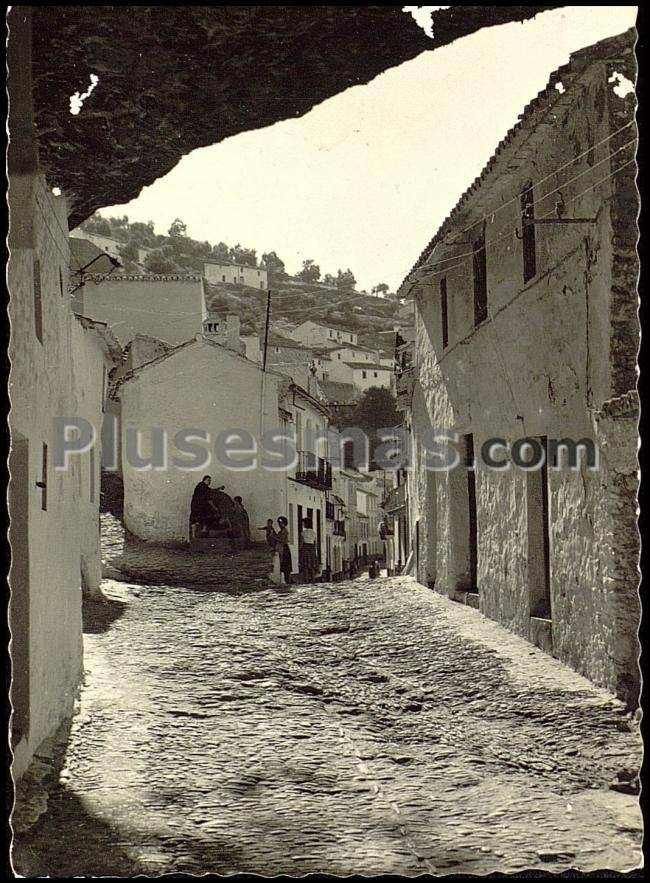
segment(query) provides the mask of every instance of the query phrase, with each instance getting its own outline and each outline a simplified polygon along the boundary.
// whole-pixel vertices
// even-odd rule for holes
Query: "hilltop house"
[[[204,261],[204,279],[211,284],[227,283],[246,286],[264,290],[268,290],[268,273],[266,267],[253,267],[246,265],[227,262]]]
[[[529,105],[421,255],[400,291],[414,298],[416,317],[415,365],[400,381],[400,395],[411,425],[416,458],[408,486],[418,579],[451,596],[468,602],[635,705],[638,698],[638,535],[636,526],[637,458],[637,226],[635,97],[616,90],[617,75],[635,79],[634,31],[578,51]],[[461,465],[445,472],[426,469],[426,435],[432,427],[458,432]],[[599,452],[599,468],[591,468],[585,456],[577,469],[553,455],[553,441],[588,440]],[[541,468],[526,470],[511,463],[521,438],[533,439]],[[504,468],[491,468],[482,446],[495,437],[503,442],[494,457]]]
[[[291,330],[290,334],[293,339],[314,347],[322,346],[326,344],[352,344],[356,345],[358,341],[358,336],[355,332],[337,327],[325,325],[309,320],[302,323],[295,328]]]

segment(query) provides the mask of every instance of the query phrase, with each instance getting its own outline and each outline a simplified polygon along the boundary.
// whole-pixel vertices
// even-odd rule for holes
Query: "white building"
[[[329,343],[334,344],[351,344],[356,345],[358,340],[358,336],[355,332],[337,327],[323,325],[311,320],[302,323],[292,330],[290,334],[293,339],[314,347],[321,346]]]
[[[89,232],[80,227],[78,227],[70,231],[70,237],[76,239],[85,239],[92,243],[99,249],[117,260],[121,262],[121,258],[120,249],[124,244],[113,238],[93,232]]]
[[[200,327],[204,314],[204,291],[202,277],[194,275],[162,275],[152,274],[130,275],[117,274],[106,277],[90,276],[74,295],[76,312],[87,315],[107,323],[118,340],[124,346],[139,334],[158,339],[174,345],[182,343],[195,335]]]
[[[81,616],[82,590],[97,591],[100,577],[99,544],[99,484],[100,450],[98,444],[86,454],[72,456],[67,468],[55,468],[61,432],[56,418],[83,417],[99,435],[106,375],[118,348],[103,325],[74,318],[68,294],[69,240],[67,229],[68,206],[64,196],[55,197],[39,172],[36,158],[29,164],[30,139],[17,137],[21,154],[20,168],[9,163],[10,255],[8,270],[11,371],[9,381],[11,434],[9,500],[10,527],[9,538],[12,548],[10,618],[13,677],[11,691],[13,711],[11,723],[12,771],[15,782],[24,774],[36,752],[47,756],[53,739],[69,725],[82,671],[82,639]]]
[[[294,438],[297,457],[295,469],[290,471],[286,483],[286,516],[289,522],[289,531],[294,573],[299,572],[299,546],[303,519],[309,518],[317,536],[317,550],[321,569],[331,568],[331,543],[328,551],[326,522],[327,518],[326,506],[327,492],[332,488],[332,469],[328,458],[327,431],[329,424],[329,413],[325,405],[292,381],[286,387],[281,399],[280,413],[283,432]]]
[[[211,284],[227,283],[247,286],[264,290],[268,290],[268,273],[265,267],[253,267],[240,264],[204,261],[204,276],[206,281]]]
[[[118,388],[122,412],[122,465],[124,485],[124,516],[126,528],[143,539],[168,544],[185,543],[189,537],[189,512],[193,489],[204,474],[211,474],[214,488],[223,485],[230,496],[241,495],[248,511],[253,529],[284,512],[285,472],[263,469],[259,455],[253,468],[245,468],[240,455],[228,454],[228,462],[214,455],[216,444],[232,433],[240,435],[243,447],[254,453],[263,432],[278,427],[278,384],[283,378],[262,369],[243,355],[244,345],[239,336],[239,318],[230,315],[226,321],[206,320],[204,333],[134,370],[123,378]],[[168,440],[168,468],[141,469],[131,461],[127,444],[135,429],[143,433],[138,456],[146,458],[152,454],[152,427],[161,427]],[[198,463],[185,453],[188,447],[176,435],[183,430],[204,432],[204,442],[198,443],[199,450],[210,454],[209,460]]]
[[[335,359],[321,357],[317,361],[318,377],[326,381],[335,381],[341,383],[352,384],[360,393],[372,387],[391,388],[393,373],[393,368],[382,364],[364,361],[346,362]]]

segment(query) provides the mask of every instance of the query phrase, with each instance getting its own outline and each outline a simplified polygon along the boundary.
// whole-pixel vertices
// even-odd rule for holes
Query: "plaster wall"
[[[260,427],[264,431],[278,426],[278,404],[277,377],[266,374],[262,398],[262,373],[258,366],[222,347],[203,342],[196,342],[142,371],[120,387],[122,411],[122,459],[125,526],[136,535],[151,542],[174,543],[188,541],[190,501],[194,487],[204,474],[212,474],[213,487],[225,485],[226,494],[242,496],[253,526],[263,526],[268,518],[276,518],[281,510],[285,474],[262,469],[245,470],[218,463],[215,458],[193,470],[179,469],[171,464],[172,457],[180,455],[173,436],[180,430],[197,429],[208,433],[210,441],[200,447],[213,451],[215,440],[221,432],[242,430],[250,432],[259,445]],[[140,429],[142,433],[141,455],[144,459],[152,453],[152,427],[160,427],[168,436],[169,468],[140,470],[129,464],[126,452],[126,431]]]
[[[617,392],[617,366],[636,352],[636,297],[632,255],[623,258],[614,216],[620,180],[608,176],[620,162],[609,156],[618,143],[608,138],[621,119],[612,120],[608,64],[598,61],[572,82],[540,125],[533,127],[519,148],[497,162],[497,168],[471,198],[457,225],[456,246],[439,246],[434,257],[438,267],[416,293],[416,384],[411,411],[416,468],[409,478],[413,525],[419,522],[418,580],[448,595],[477,588],[481,611],[532,640],[526,472],[515,467],[502,471],[489,470],[479,458],[482,444],[490,437],[501,437],[509,443],[526,436],[597,440],[592,413]],[[610,516],[612,487],[601,471],[583,467],[548,471],[551,634],[553,653],[596,682],[616,690],[619,679],[615,662],[620,624],[612,614],[612,594],[606,577],[620,551],[602,546],[599,531]],[[470,585],[468,573],[466,469],[432,473],[425,469],[423,440],[432,428],[472,434],[476,456],[477,586]],[[518,195],[530,182],[546,182],[533,188],[536,217],[554,214],[554,204],[561,190],[568,217],[595,219],[584,224],[535,226],[536,274],[524,282],[522,244],[513,231],[520,228]],[[465,256],[474,236],[486,236],[488,317],[475,328],[473,261]],[[441,298],[443,278],[447,284],[448,342],[443,347]],[[621,329],[613,320],[614,292],[619,290]],[[625,217],[628,229],[632,228],[629,200]],[[624,442],[631,451],[631,432]]]

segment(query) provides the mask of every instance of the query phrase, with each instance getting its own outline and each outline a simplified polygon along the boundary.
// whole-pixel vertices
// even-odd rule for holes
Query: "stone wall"
[[[511,442],[525,436],[600,440],[607,434],[594,428],[592,413],[634,383],[637,338],[634,249],[636,237],[630,181],[610,175],[635,152],[624,144],[635,136],[629,127],[623,141],[609,137],[633,115],[634,98],[612,97],[611,69],[605,59],[582,68],[576,76],[567,65],[561,90],[553,91],[491,163],[489,172],[465,203],[443,243],[437,246],[428,278],[417,285],[416,356],[418,378],[411,407],[416,468],[409,478],[414,539],[419,538],[418,579],[453,597],[472,598],[484,613],[540,644],[600,684],[617,690],[630,673],[631,641],[620,636],[635,632],[636,564],[632,477],[608,479],[605,470],[548,470],[550,538],[550,616],[532,617],[531,587],[535,565],[529,539],[534,510],[533,480],[523,469],[489,470],[480,461],[475,472],[478,546],[476,585],[472,585],[468,543],[468,495],[465,469],[431,473],[425,469],[422,441],[427,430],[449,428],[472,435],[477,458],[484,440],[497,436]],[[536,217],[554,217],[560,192],[566,217],[594,219],[580,225],[535,225],[536,274],[524,282],[522,252],[519,194],[532,182],[542,182],[533,188]],[[482,233],[486,241],[488,318],[475,327],[472,241]],[[605,553],[599,538],[627,493],[627,515],[615,523],[628,539],[620,548],[627,561]],[[442,345],[441,281],[444,277],[447,289],[449,334],[447,347]],[[637,453],[632,428],[618,437],[623,449]],[[617,610],[608,578],[625,584]],[[615,662],[619,652],[628,662]]]

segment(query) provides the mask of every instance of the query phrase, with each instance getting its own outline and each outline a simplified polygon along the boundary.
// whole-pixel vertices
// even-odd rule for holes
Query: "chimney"
[[[235,314],[228,314],[225,318],[221,316],[207,316],[203,321],[202,325],[204,338],[211,340],[220,345],[233,351],[244,355],[246,350],[245,344],[240,337],[240,318]]]

